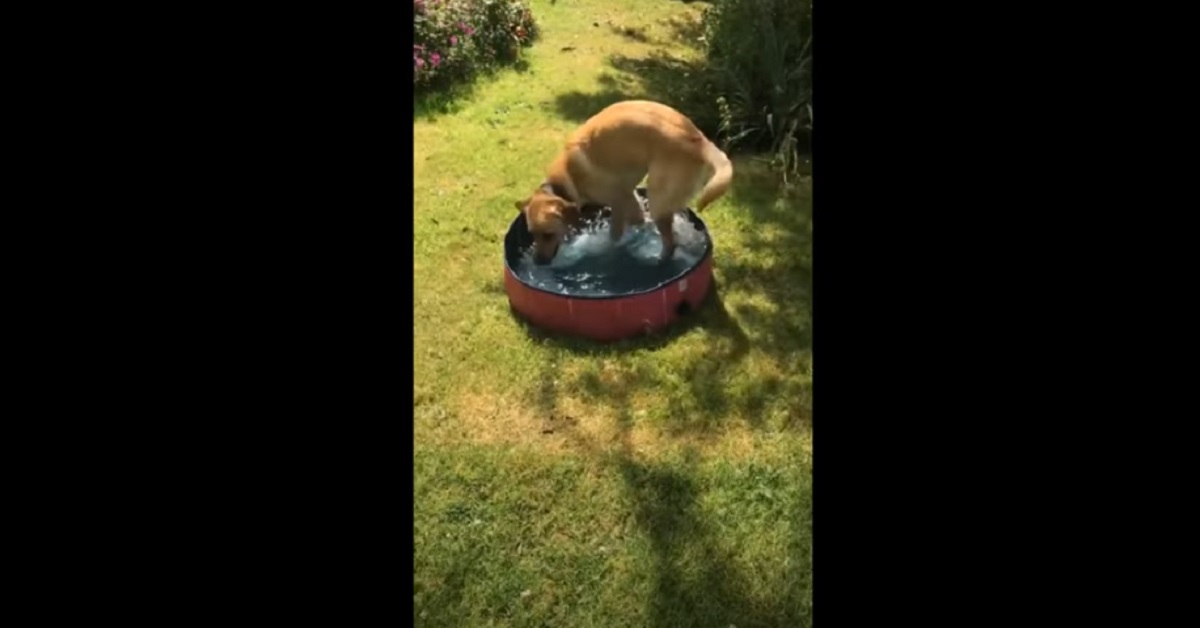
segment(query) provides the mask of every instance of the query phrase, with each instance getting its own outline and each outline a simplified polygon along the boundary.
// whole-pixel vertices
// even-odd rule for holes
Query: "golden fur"
[[[647,101],[625,101],[609,106],[587,121],[570,136],[564,148],[548,167],[546,179],[528,198],[516,202],[516,207],[525,213],[528,229],[533,234],[535,261],[547,264],[554,256],[568,230],[580,226],[583,206],[602,205],[612,208],[612,238],[619,239],[627,225],[643,223],[643,214],[634,190],[648,174],[649,213],[659,229],[663,243],[663,260],[670,259],[675,247],[672,228],[674,214],[686,208],[692,198],[699,194],[694,210],[701,211],[728,190],[733,174],[732,164],[726,155],[702,134],[685,115],[663,104]]]

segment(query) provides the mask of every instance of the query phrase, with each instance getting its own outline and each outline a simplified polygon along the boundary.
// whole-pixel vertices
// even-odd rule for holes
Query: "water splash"
[[[672,223],[677,247],[672,257],[667,263],[660,263],[662,244],[657,227],[649,219],[641,225],[627,228],[621,239],[614,243],[611,239],[611,224],[608,218],[597,220],[563,243],[550,265],[538,265],[534,263],[531,249],[523,250],[513,271],[525,282],[543,289],[568,295],[605,296],[635,293],[658,287],[696,265],[704,254],[707,243],[707,233],[698,230],[683,214],[676,214]]]

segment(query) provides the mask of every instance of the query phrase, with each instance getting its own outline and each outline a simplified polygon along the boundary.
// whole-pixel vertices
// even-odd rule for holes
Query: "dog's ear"
[[[517,200],[515,203],[515,207],[518,211],[523,213],[531,199],[527,198],[523,200]]]

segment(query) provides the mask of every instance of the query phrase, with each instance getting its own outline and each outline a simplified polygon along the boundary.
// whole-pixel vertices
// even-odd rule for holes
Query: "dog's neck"
[[[545,180],[541,186],[542,190],[561,198],[570,202],[577,202],[577,199],[570,192],[567,185],[557,181]]]

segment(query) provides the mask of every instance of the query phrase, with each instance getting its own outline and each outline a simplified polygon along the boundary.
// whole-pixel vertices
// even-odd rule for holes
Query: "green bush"
[[[812,0],[715,0],[704,15],[706,55],[720,119],[718,135],[732,149],[769,150],[787,171],[795,171],[799,166],[799,152],[805,149],[812,128],[811,81]]]
[[[520,56],[521,48],[530,45],[538,34],[538,28],[528,7],[516,0],[414,0],[414,88],[419,92],[425,92],[472,80],[480,73],[516,61]]]

